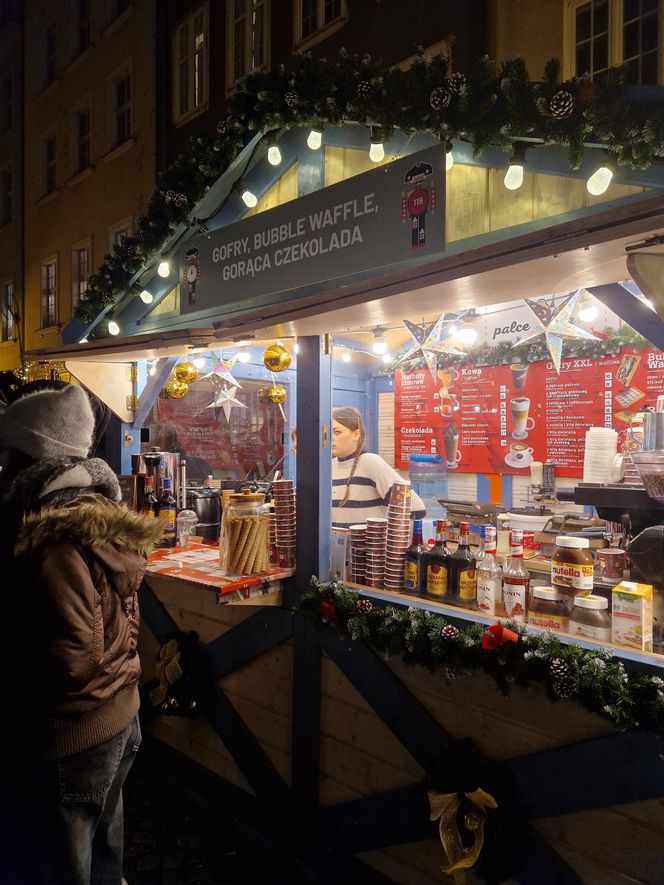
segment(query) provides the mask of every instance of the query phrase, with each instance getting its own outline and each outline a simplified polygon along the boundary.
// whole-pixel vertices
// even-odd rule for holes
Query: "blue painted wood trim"
[[[659,349],[664,349],[664,323],[655,312],[617,283],[607,285],[590,287],[588,291],[612,311]]]
[[[150,587],[148,583],[144,578],[138,592],[141,620],[144,625],[148,627],[159,645],[163,645],[173,633],[179,631],[179,628],[162,603]]]
[[[502,501],[506,509],[509,510],[512,506],[512,476],[505,473],[502,477]]]
[[[139,406],[134,415],[132,427],[139,430],[144,424],[148,415],[179,357],[173,356],[159,359],[155,367],[154,375],[146,374],[145,383],[139,395]]]
[[[490,497],[489,482],[488,478],[484,474],[478,473],[477,476],[477,498],[478,502],[488,502]]]
[[[249,618],[207,644],[206,649],[215,678],[221,677],[246,664],[258,656],[292,637],[293,633],[293,615],[289,610],[273,607],[263,607]]]

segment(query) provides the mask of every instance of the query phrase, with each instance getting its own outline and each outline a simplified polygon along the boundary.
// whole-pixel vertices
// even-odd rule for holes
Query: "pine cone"
[[[443,667],[443,672],[445,677],[451,681],[457,678],[457,674],[453,667],[446,663]]]
[[[359,99],[365,101],[371,98],[373,90],[370,81],[363,80],[358,84],[356,92]]]
[[[564,119],[570,116],[574,110],[576,102],[574,96],[566,90],[559,90],[554,94],[549,103],[549,111],[551,116],[557,119]]]
[[[290,90],[285,93],[284,98],[285,104],[291,109],[296,107],[299,103],[299,96],[297,92]]]
[[[362,614],[370,614],[373,610],[373,603],[368,599],[358,599],[356,606],[358,611]]]
[[[442,111],[449,107],[452,99],[451,92],[444,87],[440,86],[433,90],[430,96],[430,105],[433,110],[438,111]]]
[[[448,81],[448,87],[450,92],[454,95],[460,95],[462,91],[466,89],[467,85],[467,79],[462,73],[456,72],[451,75]]]
[[[553,679],[557,679],[569,675],[570,669],[567,663],[560,658],[555,658],[551,661],[550,668],[550,672]]]
[[[226,114],[226,116],[220,120],[217,126],[217,133],[222,136],[228,135],[235,126],[235,120],[231,114]]]
[[[559,697],[568,697],[572,694],[574,687],[574,681],[568,664],[560,658],[556,658],[552,660],[550,667],[550,672],[552,679],[552,685],[554,693]]]
[[[453,640],[457,638],[459,634],[459,629],[454,626],[448,623],[441,631],[441,638],[448,640]]]

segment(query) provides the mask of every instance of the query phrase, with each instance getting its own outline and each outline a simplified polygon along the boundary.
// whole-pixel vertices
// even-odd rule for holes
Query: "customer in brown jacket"
[[[87,393],[80,387],[72,385],[60,390],[38,390],[14,401],[0,416],[0,451],[5,462],[0,478],[0,573],[4,577],[2,638],[0,642],[0,667],[3,674],[7,751],[2,754],[4,764],[0,827],[0,882],[21,885],[121,885],[123,835],[122,786],[140,743],[137,638],[139,621],[137,595],[149,551],[162,530],[158,521],[138,515],[121,504],[117,479],[104,460],[87,457],[94,435],[94,418]]]

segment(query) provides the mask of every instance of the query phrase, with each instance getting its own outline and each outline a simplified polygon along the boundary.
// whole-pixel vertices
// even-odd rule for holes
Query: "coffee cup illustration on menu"
[[[454,385],[454,384],[459,378],[459,371],[451,367],[443,368],[437,369],[437,375],[442,387],[445,391]]]
[[[510,365],[510,369],[512,374],[512,383],[514,388],[518,389],[522,389],[525,387],[529,365],[520,363],[515,363]]]
[[[526,444],[521,442],[516,442],[510,444],[510,449],[505,458],[505,462],[510,466],[516,468],[525,468],[529,467],[533,460],[533,456],[534,450]]]
[[[459,432],[453,422],[449,426],[444,429],[442,433],[446,460],[448,469],[456,469],[461,458],[461,452],[458,447],[459,439]]]
[[[535,422],[533,418],[529,417],[530,399],[527,397],[517,397],[510,400],[510,408],[513,426],[512,435],[513,439],[526,439],[529,431],[534,428]]]

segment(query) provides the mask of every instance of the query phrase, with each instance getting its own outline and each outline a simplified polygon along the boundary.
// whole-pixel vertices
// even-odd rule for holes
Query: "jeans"
[[[137,716],[122,732],[102,744],[65,758],[35,765],[23,782],[20,796],[13,810],[18,813],[9,821],[3,812],[3,828],[10,837],[0,860],[0,880],[3,885],[120,885],[122,878],[123,852],[123,809],[122,788],[140,745],[141,734]]]

